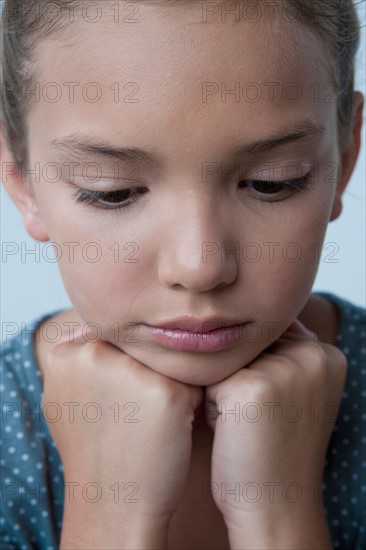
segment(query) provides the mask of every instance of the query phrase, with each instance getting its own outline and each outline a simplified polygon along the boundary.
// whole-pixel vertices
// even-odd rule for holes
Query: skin
[[[127,211],[106,211],[73,202],[66,169],[63,182],[51,183],[43,178],[26,187],[15,172],[3,184],[23,215],[27,231],[34,239],[57,242],[63,252],[58,264],[64,283],[74,307],[56,318],[64,332],[67,321],[98,323],[101,337],[156,372],[183,383],[210,387],[207,396],[217,403],[235,390],[248,388],[246,376],[261,370],[259,361],[244,369],[284,332],[298,316],[312,330],[315,318],[336,325],[336,312],[328,302],[309,298],[319,263],[314,261],[314,243],[321,249],[328,223],[341,215],[343,195],[359,154],[363,104],[363,94],[355,93],[353,130],[348,150],[340,154],[337,148],[336,104],[332,102],[315,102],[310,90],[315,83],[322,90],[330,80],[325,67],[315,61],[323,54],[321,46],[307,30],[297,37],[299,48],[288,48],[288,38],[283,29],[275,41],[265,18],[256,24],[201,24],[199,11],[144,7],[140,24],[119,26],[105,19],[93,25],[82,24],[59,41],[49,40],[41,43],[37,53],[40,86],[48,82],[98,82],[103,90],[102,100],[95,104],[84,101],[79,93],[71,104],[65,93],[57,104],[42,100],[33,106],[29,116],[30,165],[74,160],[82,163],[85,159],[56,158],[48,142],[81,130],[115,146],[134,146],[154,150],[165,159],[161,167],[139,167],[137,185],[88,185],[80,174],[74,179],[83,188],[107,190],[140,186],[149,190]],[[233,146],[272,136],[287,124],[305,117],[327,127],[322,141],[310,140],[286,145],[271,152],[241,159],[241,169],[255,162],[261,170],[275,163],[274,180],[284,179],[282,168],[289,164],[318,166],[319,177],[308,193],[290,194],[281,201],[270,203],[238,186],[239,177],[223,182],[219,176],[202,182],[202,162],[226,163]],[[147,338],[139,325],[138,342],[127,342],[131,331],[122,329],[128,323],[157,324],[163,320],[189,314],[198,317],[216,315],[249,321],[262,329],[261,337],[252,343],[244,339],[216,353],[183,353],[170,350]],[[223,102],[219,93],[203,104],[201,83],[226,82],[229,90],[235,82],[280,82],[280,88],[293,81],[303,94],[297,103],[282,99],[272,103],[265,91],[261,102]],[[202,262],[202,243],[225,243],[228,250],[254,242],[262,247],[263,257],[256,263],[217,254]],[[267,399],[291,401],[297,387],[299,403],[303,384],[300,378],[289,381],[273,358],[266,376],[277,381]],[[136,82],[139,86],[139,103],[114,103],[109,87],[115,82]],[[115,262],[109,247],[118,241],[122,258],[134,249],[123,250],[123,243],[138,243],[137,263]],[[102,261],[87,263],[80,252],[86,243],[97,242],[102,250]],[[239,441],[222,430],[215,440],[215,463],[228,450],[225,441]],[[280,252],[288,242],[296,242],[303,254],[299,262],[288,262]],[[64,242],[79,242],[72,264]],[[255,439],[262,456],[269,456],[265,447],[268,436]],[[265,243],[279,243],[271,263]],[[231,533],[231,547],[239,547],[244,535]],[[294,348],[289,346],[280,352],[296,363]],[[3,162],[11,162],[11,156],[2,137]],[[112,319],[121,328],[118,341],[110,328]],[[243,456],[237,471],[248,471],[254,460],[245,465]],[[337,179],[329,178],[329,163],[337,168]],[[308,363],[304,346],[301,350],[304,373]],[[40,359],[48,344],[41,340],[38,349]],[[110,161],[103,164],[103,171],[111,178]],[[263,35],[269,40],[267,53],[263,56]],[[319,470],[309,472],[308,480],[318,479]],[[251,394],[242,392],[239,397],[250,402]],[[276,479],[268,468],[263,479]],[[330,365],[333,361],[329,348],[324,348]],[[308,388],[318,387],[308,374]],[[303,510],[299,510],[299,525],[303,526]],[[297,441],[304,441],[304,433],[297,434]],[[250,479],[260,479],[254,469]],[[282,439],[277,437],[279,448],[284,448]],[[267,322],[273,323],[274,330],[269,332]],[[329,342],[336,337],[333,329]],[[286,64],[281,47],[286,51]],[[317,463],[322,463],[321,451]]]
[[[314,259],[314,243],[321,249],[327,225],[341,213],[341,197],[357,158],[363,95],[356,93],[357,120],[352,147],[342,158],[336,147],[336,103],[314,102],[310,85],[319,82],[321,90],[330,81],[325,68],[312,62],[322,49],[304,32],[307,47],[288,50],[283,64],[278,44],[269,32],[268,56],[262,56],[261,38],[268,29],[265,19],[253,26],[247,23],[222,25],[200,23],[200,13],[190,8],[182,13],[145,6],[139,24],[122,26],[105,17],[94,25],[83,23],[59,40],[44,40],[37,51],[40,88],[49,82],[99,82],[104,92],[98,103],[86,102],[78,92],[72,104],[65,92],[57,103],[42,100],[32,105],[29,117],[29,139],[30,165],[58,162],[64,179],[52,184],[45,177],[25,187],[16,174],[7,178],[6,189],[23,214],[26,229],[34,239],[57,242],[63,255],[58,263],[64,284],[79,318],[99,324],[100,336],[159,373],[186,383],[201,385],[216,383],[251,362],[263,349],[276,340],[306,306],[319,264]],[[149,192],[140,196],[128,211],[107,211],[75,203],[68,180],[67,161],[98,162],[104,174],[111,177],[111,161],[91,158],[56,157],[49,144],[51,139],[59,139],[81,129],[115,146],[136,146],[154,150],[164,158],[164,167],[139,166],[136,185],[121,184],[110,179],[90,185],[76,168],[74,181],[84,188],[109,190],[141,186]],[[291,194],[283,200],[271,203],[247,188],[239,188],[237,176],[224,183],[218,174],[202,184],[202,162],[227,163],[233,145],[275,135],[285,125],[305,116],[326,126],[327,131],[322,140],[307,140],[241,159],[240,168],[244,170],[253,162],[262,170],[274,162],[274,179],[283,179],[283,166],[309,164],[319,169],[319,180],[308,193]],[[146,336],[139,326],[130,343],[128,323],[156,324],[166,319],[189,314],[200,318],[215,314],[254,323],[261,329],[254,343],[241,336],[236,344],[214,353],[182,353],[167,349]],[[272,103],[266,93],[258,103],[228,100],[224,104],[219,93],[202,104],[201,82],[248,82],[263,82],[263,74],[269,82],[295,82],[302,91],[302,99],[292,103],[284,98]],[[262,249],[262,258],[254,263],[228,254],[224,262],[219,252],[202,262],[202,243],[224,243],[228,251],[254,241]],[[128,81],[139,84],[138,103],[115,103],[109,85]],[[91,264],[80,254],[84,244],[98,242],[102,255],[102,260]],[[301,261],[289,262],[281,252],[288,242],[296,242],[302,253]],[[77,242],[74,262],[70,262],[69,249],[64,242]],[[280,243],[271,262],[266,242]],[[339,167],[339,182],[329,176],[329,164]],[[120,261],[108,248],[120,242]],[[111,328],[111,318],[119,326],[119,338]],[[121,260],[134,252],[135,264]],[[4,162],[12,161],[5,147]],[[196,41],[201,42],[198,51],[190,46]],[[124,243],[135,243],[132,248],[123,249]],[[220,33],[220,48],[216,47],[218,29]],[[275,324],[271,332],[267,322]]]

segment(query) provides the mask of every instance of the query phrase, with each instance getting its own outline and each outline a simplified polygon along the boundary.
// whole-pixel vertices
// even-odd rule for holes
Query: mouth
[[[195,326],[195,331],[187,330],[183,330],[180,328],[168,328],[156,326],[145,325],[144,328],[154,340],[171,349],[188,352],[200,352],[204,353],[218,351],[231,346],[240,341],[242,331],[247,323],[233,325],[216,328],[203,332],[201,324],[200,327]]]
[[[194,333],[206,334],[214,331],[218,329],[224,329],[242,325],[245,321],[238,319],[233,319],[214,316],[202,318],[197,318],[190,316],[184,316],[178,318],[167,320],[166,321],[149,325],[155,328],[178,330]]]

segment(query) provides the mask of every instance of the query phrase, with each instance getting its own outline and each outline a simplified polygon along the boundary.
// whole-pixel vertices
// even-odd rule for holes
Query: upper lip
[[[213,316],[200,319],[188,316],[184,316],[182,317],[176,318],[152,325],[155,327],[162,328],[179,329],[197,333],[206,333],[219,328],[225,327],[229,327],[242,324],[244,323],[244,321]]]

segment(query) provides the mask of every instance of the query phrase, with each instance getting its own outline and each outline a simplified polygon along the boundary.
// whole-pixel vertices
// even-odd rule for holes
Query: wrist
[[[107,501],[91,502],[84,499],[75,499],[72,503],[65,498],[60,550],[79,550],[83,549],[94,550],[112,549],[125,550],[165,550],[170,518],[151,515],[134,508],[132,509],[133,504],[127,504],[123,502],[113,502]]]
[[[108,518],[108,521],[85,520],[85,515],[81,518],[76,517],[74,522],[67,521],[67,516],[64,516],[61,538],[60,550],[132,550],[165,550],[167,546],[167,542],[168,526],[157,523],[151,523],[141,518],[133,518],[122,515],[118,518]]]
[[[275,510],[271,514],[267,511],[239,516],[225,521],[227,527],[230,546],[231,550],[242,550],[246,548],[253,550],[280,549],[297,549],[322,548],[322,550],[332,550],[332,544],[323,507],[318,505],[311,508],[299,507],[294,511]]]

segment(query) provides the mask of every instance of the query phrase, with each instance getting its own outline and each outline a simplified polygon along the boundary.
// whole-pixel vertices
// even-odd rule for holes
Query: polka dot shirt
[[[41,376],[35,357],[32,337],[40,323],[59,312],[59,309],[22,325],[21,330],[1,345],[1,383],[0,390],[2,411],[0,448],[1,478],[0,549],[5,550],[27,550],[31,549],[56,550],[60,544],[64,498],[63,469],[61,461],[41,410],[42,385]],[[336,343],[348,359],[347,376],[341,403],[337,418],[327,450],[322,487],[325,512],[334,549],[347,550],[366,550],[365,520],[366,504],[366,421],[365,399],[366,395],[366,309],[333,294],[325,292],[313,292],[332,301],[339,308],[340,322]],[[314,414],[322,414],[315,407]]]

